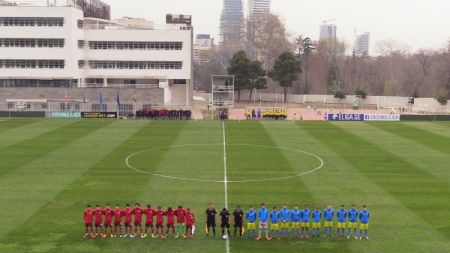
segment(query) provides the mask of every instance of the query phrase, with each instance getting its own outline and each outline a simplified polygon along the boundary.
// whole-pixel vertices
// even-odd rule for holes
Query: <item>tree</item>
[[[311,81],[310,74],[310,56],[315,49],[315,45],[316,43],[312,41],[309,37],[303,38],[302,36],[298,36],[300,37],[296,38],[295,45],[297,52],[296,52],[300,60],[302,65],[302,69],[304,70],[303,78],[299,78],[302,80],[300,80],[302,84],[301,91],[304,94],[309,94],[310,90],[310,85]]]
[[[266,73],[262,67],[262,63],[258,61],[251,61],[247,56],[246,52],[241,50],[234,55],[230,61],[230,65],[228,69],[228,75],[235,75],[235,89],[238,93],[238,101],[240,101],[240,92],[243,90],[250,89],[250,101],[252,98],[252,94],[255,89],[262,89],[266,88],[267,81],[265,77]]]
[[[285,27],[277,15],[270,13],[271,14],[262,15],[255,17],[247,21],[246,40],[246,49],[251,59],[261,61],[264,69],[271,69],[277,56],[284,52],[291,49],[291,45],[289,41]]]
[[[344,91],[339,90],[335,92],[334,97],[337,98],[341,100],[346,98],[346,95]]]
[[[367,92],[364,90],[360,90],[362,89],[358,90],[355,92],[355,95],[359,96],[363,99],[366,99],[367,97]]]
[[[439,96],[436,100],[443,106],[447,105],[448,101],[448,98],[445,96]]]
[[[393,79],[387,81],[384,86],[384,95],[387,96],[394,96],[398,95],[399,83],[397,80]]]
[[[283,86],[284,94],[284,102],[287,103],[287,92],[289,87],[292,87],[293,83],[297,80],[301,71],[301,64],[299,60],[293,53],[289,52],[284,52],[279,56],[275,62],[272,71],[270,71],[269,76],[272,80],[277,81],[282,88]]]
[[[263,68],[261,62],[257,61],[251,61],[249,67],[249,74],[248,72],[250,94],[249,101],[253,100],[252,99],[252,96],[255,89],[263,89],[267,88],[267,79],[265,78],[266,74],[266,72]]]
[[[211,91],[211,75],[223,75],[227,74],[226,69],[222,63],[219,59],[219,55],[215,47],[209,50],[207,55],[208,59],[207,63],[203,65],[194,64],[194,68],[193,72],[195,83],[194,89],[198,91],[199,90],[209,92]]]
[[[227,70],[229,75],[233,75],[235,76],[234,83],[234,88],[235,90],[238,94],[238,101],[240,101],[240,95],[241,91],[249,88],[249,75],[251,62],[247,55],[245,51],[241,50],[234,54],[230,61],[230,62],[229,66]]]

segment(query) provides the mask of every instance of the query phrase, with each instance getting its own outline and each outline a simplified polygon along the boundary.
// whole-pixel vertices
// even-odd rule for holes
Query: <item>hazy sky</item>
[[[406,44],[413,50],[421,48],[438,48],[444,45],[450,37],[450,0],[308,0],[272,0],[272,11],[280,16],[290,34],[294,36],[301,34],[317,39],[319,35],[319,27],[323,20],[338,18],[332,22],[338,26],[338,37],[348,43],[353,44],[355,27],[359,34],[368,30],[371,34],[371,49],[375,47],[376,42],[387,39],[394,39]],[[184,14],[192,14],[195,33],[211,33],[218,41],[219,23],[223,0],[103,0],[111,5],[113,18],[125,16],[140,17],[152,20],[157,24],[165,24],[165,13]]]

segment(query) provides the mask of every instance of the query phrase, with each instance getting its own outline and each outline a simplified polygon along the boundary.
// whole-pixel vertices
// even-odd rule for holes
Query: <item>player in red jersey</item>
[[[156,214],[156,210],[152,208],[150,204],[144,209],[144,213],[146,216],[146,223],[144,235],[144,238],[147,237],[148,231],[149,227],[150,229],[152,238],[154,238],[154,233],[153,218]]]
[[[105,217],[104,228],[104,234],[101,236],[106,239],[108,227],[110,231],[110,237],[114,239],[114,235],[112,223],[112,218],[114,214],[114,212],[112,208],[110,208],[110,206],[108,202],[103,210],[103,213]]]
[[[103,211],[100,207],[100,205],[96,205],[96,207],[94,211],[94,216],[95,220],[94,225],[95,223],[95,233],[94,237],[95,239],[98,235],[98,229],[100,228],[101,235],[102,237],[104,233],[103,228]]]
[[[170,229],[172,229],[172,236],[175,237],[175,213],[174,211],[170,206],[166,212],[165,211],[165,216],[167,216],[167,223],[166,238],[168,237]]]
[[[124,224],[125,228],[125,233],[123,236],[123,237],[127,237],[129,234],[131,238],[132,228],[131,222],[132,224],[132,219],[133,209],[130,208],[130,204],[126,204],[126,208],[123,211],[123,215],[125,218]]]
[[[186,215],[186,233],[185,238],[193,238],[194,232],[195,216],[193,212],[192,212],[190,208],[187,208]]]
[[[163,239],[164,237],[164,219],[165,211],[160,207],[162,206],[158,206],[156,212],[156,238],[158,238],[160,234]]]
[[[175,216],[177,216],[177,225],[176,229],[177,231],[176,238],[178,238],[181,232],[184,238],[185,236],[186,227],[185,222],[186,210],[180,205],[179,205],[177,210],[173,211],[175,212]]]
[[[115,208],[113,212],[114,212],[114,237],[117,237],[118,233],[121,238],[122,236],[122,231],[121,222],[122,218],[124,215],[124,211],[122,211],[119,204],[116,204]]]
[[[134,223],[135,227],[134,234],[132,237],[132,238],[136,236],[137,235],[138,227],[141,238],[144,238],[143,234],[142,225],[142,218],[143,210],[140,206],[140,203],[136,203],[135,206],[134,210],[133,208],[134,219]]]
[[[94,211],[92,210],[90,205],[87,205],[87,207],[84,212],[84,216],[85,230],[84,238],[87,238],[88,236],[88,232],[90,232],[92,238],[93,236],[93,219]]]

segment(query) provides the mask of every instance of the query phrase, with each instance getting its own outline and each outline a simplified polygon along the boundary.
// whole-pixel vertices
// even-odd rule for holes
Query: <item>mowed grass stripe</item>
[[[231,145],[227,146],[229,180],[241,180],[252,179],[252,174],[257,178],[264,178],[278,176],[287,172],[285,171],[277,171],[278,168],[282,169],[291,168],[292,175],[296,172],[283,152],[278,149],[261,149],[257,148],[258,153],[256,158],[251,150],[256,148],[249,146],[234,146],[231,144],[252,144],[270,146],[278,146],[266,128],[259,121],[248,121],[244,122],[226,122],[227,136],[227,143]],[[230,208],[235,208],[239,203],[246,212],[251,204],[258,210],[261,203],[266,203],[270,211],[274,205],[281,209],[283,203],[288,203],[290,210],[296,204],[300,205],[299,209],[303,209],[303,205],[307,203],[316,203],[314,196],[301,180],[297,179],[292,179],[288,180],[265,182],[232,183],[228,185]],[[307,244],[296,239],[288,241],[263,241],[256,243],[252,240],[239,240],[231,242],[231,252],[273,252],[282,249],[283,252],[298,252],[299,248],[306,249]],[[263,168],[273,168],[270,172]],[[252,162],[256,164],[253,167],[249,166]],[[267,157],[274,160],[269,161]],[[262,172],[264,176],[260,175]]]
[[[434,122],[433,123],[427,122],[403,122],[403,124],[412,126],[413,127],[420,129],[424,131],[427,131],[437,135],[440,135],[445,137],[450,138],[450,129],[443,124],[441,124]],[[450,126],[449,123],[448,126]]]
[[[450,157],[449,155],[425,145],[420,144],[411,139],[408,139],[387,131],[384,131],[371,124],[359,124],[352,122],[342,122],[342,124],[336,124],[336,126],[340,126],[356,135],[377,146],[404,160],[405,160],[433,176],[447,182],[447,184],[450,184],[450,174],[446,164],[450,164]],[[426,123],[430,125],[435,125],[432,123]]]
[[[20,168],[36,160],[54,151],[79,139],[95,130],[95,125],[80,121],[74,121],[70,124],[62,123],[61,121],[57,122],[47,121],[49,124],[48,130],[39,135],[30,138],[24,133],[20,136],[23,140],[11,146],[0,148],[0,157],[8,158],[8,163],[0,163],[0,179]],[[46,126],[40,126],[35,130],[32,124],[24,128],[32,134],[40,131]],[[101,122],[99,127],[103,126],[106,122]],[[79,131],[74,131],[75,128]]]
[[[329,123],[323,125],[319,128],[312,124],[305,124],[301,126],[317,139],[322,142],[327,143],[329,147],[370,179],[396,198],[418,216],[431,225],[431,227],[449,239],[450,235],[446,222],[443,223],[441,216],[448,212],[450,205],[447,200],[450,195],[450,190],[447,184],[441,180],[432,176],[414,165],[390,153],[384,149],[378,147],[350,132],[335,125]]]
[[[26,125],[31,124],[37,122],[37,120],[2,120],[0,117],[0,134],[5,131],[7,131],[15,128],[22,127]]]
[[[336,249],[336,252],[426,252],[439,252],[443,248],[448,248],[448,245],[440,234],[432,229],[429,224],[422,220],[420,216],[410,210],[394,197],[389,194],[380,186],[344,159],[330,148],[331,143],[326,140],[318,140],[302,128],[306,125],[311,125],[310,127],[320,129],[325,122],[297,122],[298,130],[294,132],[284,132],[286,137],[297,136],[302,146],[309,151],[318,154],[325,160],[326,166],[318,172],[308,176],[308,181],[312,186],[315,192],[328,202],[335,203],[335,209],[339,203],[349,205],[354,202],[360,210],[363,204],[368,204],[372,214],[370,232],[371,241],[351,241],[347,243],[348,251]],[[354,150],[349,148],[348,152],[358,153],[359,151],[356,146]],[[333,139],[340,137],[336,135]]]
[[[401,124],[396,124],[381,122],[376,123],[371,123],[371,125],[375,126],[383,130],[413,141],[417,143],[421,144],[450,155],[450,137],[447,137],[433,133],[427,130],[419,129],[411,125]]]
[[[48,120],[37,120],[39,121],[31,120],[11,120],[7,122],[16,122],[20,124],[23,123],[21,126],[6,130],[7,131],[0,132],[0,149],[7,148],[10,146],[35,138],[39,136],[77,122],[77,121]]]
[[[300,130],[296,124],[283,122],[271,121],[261,122],[270,137],[277,146],[290,148],[304,151],[318,155],[321,159],[325,159],[323,168],[313,173],[284,182],[277,182],[278,187],[286,187],[283,185],[292,185],[296,188],[299,182],[304,187],[298,191],[298,195],[301,205],[308,204],[311,211],[318,206],[322,211],[329,202],[336,210],[341,203],[349,205],[348,200],[353,199],[358,202],[361,197],[361,192],[355,192],[353,187],[349,185],[340,189],[341,194],[336,194],[336,182],[337,178],[334,176],[336,172],[333,168],[334,160],[327,157],[328,152],[324,152],[324,147],[318,147],[317,142],[304,132]],[[328,250],[335,252],[350,252],[349,243],[345,240],[337,240],[321,239],[320,243],[312,241],[301,245],[301,248],[307,251],[320,251],[317,249]],[[296,154],[285,150],[280,150],[293,169],[298,165],[298,159],[294,159],[296,155],[303,155],[300,153]],[[307,199],[303,199],[304,188],[311,196]],[[310,171],[319,165],[319,160],[315,165],[309,169]]]
[[[114,205],[118,202],[123,208],[126,203],[133,204],[138,201],[144,201],[139,199],[140,193],[150,190],[145,187],[150,177],[135,172],[126,167],[124,163],[125,157],[130,154],[148,148],[163,146],[170,146],[179,133],[184,127],[184,123],[167,122],[132,121],[123,123],[117,131],[120,134],[130,132],[126,138],[112,150],[84,172],[82,176],[70,184],[57,195],[54,200],[46,205],[38,212],[40,219],[29,219],[30,225],[32,233],[28,238],[39,238],[39,246],[32,240],[25,240],[23,250],[29,250],[49,246],[48,252],[142,252],[148,251],[149,241],[133,240],[88,240],[81,238],[84,228],[82,220],[83,211],[87,203],[92,205],[99,204],[103,207],[108,202]],[[22,234],[26,229],[16,231],[11,235],[19,241]],[[51,224],[51,226],[42,228],[43,224]],[[151,163],[159,164],[159,160],[155,160]],[[55,235],[48,238],[47,234]],[[70,162],[67,166],[71,166]]]
[[[149,203],[154,206],[161,205],[166,211],[168,207],[176,208],[178,204],[191,208],[197,216],[197,234],[194,241],[181,239],[175,240],[170,239],[165,241],[155,240],[146,243],[146,250],[153,252],[200,252],[208,253],[225,252],[225,243],[220,238],[220,226],[217,226],[217,239],[205,238],[205,211],[209,202],[212,202],[219,212],[224,204],[224,187],[222,183],[198,182],[170,179],[147,175],[140,175],[149,179],[138,199],[144,203]],[[187,176],[223,180],[223,170],[222,129],[221,123],[216,121],[190,121],[185,123],[185,127],[180,131],[176,139],[174,139],[172,145],[199,144],[220,144],[216,146],[191,146],[169,149],[163,153],[159,162],[155,164],[151,163],[151,172],[175,176]],[[220,225],[219,217],[216,222]]]
[[[0,180],[0,189],[7,189],[9,190],[0,192],[0,201],[3,203],[14,203],[15,210],[12,212],[8,205],[0,205],[0,212],[4,213],[0,227],[0,238],[4,244],[4,236],[14,229],[24,226],[23,222],[34,215],[37,210],[46,204],[55,197],[58,193],[82,174],[84,170],[88,169],[90,165],[103,157],[103,151],[113,147],[118,139],[110,138],[122,130],[115,127],[119,122],[107,121],[95,121],[97,122],[79,121],[72,129],[71,135],[79,137],[78,139],[40,157],[32,162],[14,170]]]

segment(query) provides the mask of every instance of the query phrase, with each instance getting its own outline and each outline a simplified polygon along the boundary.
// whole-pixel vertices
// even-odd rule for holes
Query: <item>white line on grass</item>
[[[224,187],[225,203],[225,207],[228,211],[228,189],[227,184],[228,186],[227,173],[227,160],[226,145],[226,141],[225,124],[223,120],[222,122],[223,142],[223,150],[224,158],[223,156],[224,166]],[[228,237],[226,240],[226,252],[229,253],[230,251],[230,245],[229,238],[230,240],[230,235],[228,235]]]
[[[140,154],[151,151],[165,149],[186,147],[201,146],[221,146],[224,144],[194,144],[176,145],[165,147],[160,147],[143,150],[132,154],[125,158],[125,162],[126,166],[130,169],[136,172],[169,179],[190,181],[201,182],[224,183],[224,180],[205,179],[201,179],[181,177],[172,176],[154,173],[141,170],[134,167],[130,162],[131,158]],[[314,154],[304,151],[285,147],[273,146],[258,145],[250,144],[226,144],[226,146],[243,146],[254,147],[271,148],[301,153],[311,156],[315,158],[320,162],[319,166],[312,170],[294,175],[282,177],[268,178],[264,179],[246,180],[228,180],[227,178],[227,183],[238,183],[259,182],[278,181],[291,179],[306,175],[311,174],[323,168],[324,162],[320,157]]]

